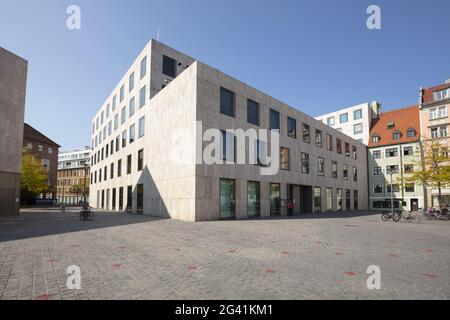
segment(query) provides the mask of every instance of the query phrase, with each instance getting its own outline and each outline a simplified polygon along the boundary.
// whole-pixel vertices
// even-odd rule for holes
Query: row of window
[[[339,115],[339,120],[340,124],[343,124],[348,123],[349,119],[349,113],[347,112]],[[362,109],[358,109],[353,111],[353,120],[356,121],[362,119]],[[332,127],[336,124],[335,122],[335,118],[334,116],[332,117],[328,117],[326,121],[328,126]],[[361,132],[362,130],[362,123],[361,125]]]
[[[433,92],[434,101],[435,100],[441,100],[446,99],[450,97],[450,88],[446,88],[448,89],[445,89]]]
[[[443,106],[439,107],[429,108],[429,119],[432,120],[444,118],[447,118],[448,116],[448,111],[447,106]]]
[[[388,158],[394,157],[398,157],[399,149],[398,147],[393,147],[391,148],[386,148],[385,151],[385,157]],[[414,149],[411,145],[407,147],[403,147],[403,156],[410,156],[414,155]],[[372,150],[372,158],[375,159],[381,159],[382,157],[382,150]]]
[[[110,210],[123,211],[126,207],[127,211],[131,211],[132,207],[133,197],[133,190],[132,186],[127,186],[126,189],[126,202],[124,205],[124,187],[115,188],[97,191],[97,208],[105,209]],[[139,183],[136,187],[137,213],[143,213],[144,189],[144,185]],[[110,197],[110,191],[111,193],[111,200]]]
[[[91,172],[91,184],[96,184],[98,180],[98,182],[107,181],[108,179],[108,166],[104,166],[104,169],[101,168],[97,171]],[[122,159],[117,160],[117,166],[115,170],[115,162],[110,163],[109,168],[109,179],[114,179],[115,171],[118,178],[122,176]],[[137,172],[142,171],[144,167],[144,150],[142,149],[138,151],[137,160]],[[128,175],[132,173],[132,156],[133,155],[129,154],[126,159],[126,174]]]
[[[40,144],[38,144],[37,147],[37,151],[40,152],[44,152],[44,146]],[[33,148],[33,143],[29,142],[28,142],[26,146],[27,149],[32,150]],[[47,152],[49,154],[53,154],[54,152],[53,148],[52,147],[48,147]]]
[[[219,192],[219,215],[220,219],[232,219],[236,217],[236,181],[232,179],[220,179]],[[256,181],[247,181],[247,213],[248,217],[252,218],[261,216],[260,182]],[[281,184],[277,183],[270,183],[269,189],[270,209],[270,216],[281,216]],[[335,210],[339,211],[343,210],[343,189],[336,189],[336,202],[334,206],[333,202],[334,200],[332,188],[325,188],[326,192],[326,211],[330,211]],[[312,208],[313,212],[322,212],[322,188],[318,187],[312,188],[313,198]],[[351,190],[346,189],[345,192],[346,209],[351,209]],[[358,190],[353,190],[353,209],[358,210]],[[308,202],[306,198],[304,201]]]
[[[430,134],[432,139],[440,138],[444,138],[448,136],[448,132],[447,125],[442,125],[444,126],[434,127],[430,128]]]
[[[397,140],[401,139],[402,135],[402,132],[399,130],[394,130],[392,134],[392,140]],[[417,135],[417,131],[413,128],[409,128],[406,133],[408,138],[413,138]],[[381,138],[379,134],[374,134],[372,137],[372,142],[375,143],[376,143],[380,142]]]
[[[92,129],[93,135],[97,129],[98,130],[101,125],[103,125],[106,119],[109,119],[112,110],[113,113],[116,109],[117,103],[117,96],[114,94],[111,104],[108,103],[105,111],[102,111],[93,124]],[[177,73],[177,64],[175,60],[167,56],[163,55],[162,73],[167,76],[175,78]],[[140,78],[141,80],[146,76],[147,72],[147,57],[145,56],[140,63]],[[141,88],[139,96],[139,106],[141,109],[145,104],[146,96],[146,86]],[[128,79],[128,92],[132,92],[135,87],[135,72],[132,72]],[[123,102],[125,98],[125,84],[122,85],[119,90],[119,103]],[[133,97],[129,103],[130,106],[129,111],[130,117],[134,114],[135,104],[135,98]],[[122,108],[121,115],[121,122],[123,125],[125,117],[125,113],[124,108]],[[118,115],[116,114],[114,121],[114,126],[117,130],[118,120]]]
[[[401,185],[399,184],[386,184],[386,193],[389,194],[391,193],[391,185],[392,187],[392,192],[398,193],[401,189]],[[385,185],[383,184],[374,184],[373,187],[373,193],[376,194],[383,194],[385,189]],[[404,191],[407,193],[411,193],[415,192],[415,184],[413,183],[406,183],[404,186]]]
[[[132,144],[136,139],[136,128],[135,124],[132,124],[129,129],[122,132],[122,135],[118,136],[108,144],[103,147],[92,155],[91,156],[91,163],[94,165],[105,159],[110,155],[113,155],[114,151],[117,152],[119,151],[121,147],[124,148],[126,147],[127,143]],[[138,139],[142,138],[145,134],[145,115],[139,119],[138,124],[138,129],[137,135],[138,133]]]
[[[109,121],[107,126],[105,126],[102,131],[101,129],[92,141],[92,149],[96,148],[100,144],[109,137],[119,128],[119,113],[114,115],[114,120]],[[146,86],[140,89],[139,102],[139,109],[145,106],[146,98]],[[130,100],[129,105],[128,114],[128,118],[130,118],[135,114],[136,108],[135,103],[135,99],[134,97]],[[120,125],[122,125],[126,122],[127,118],[127,110],[125,105],[121,110],[120,115]]]
[[[389,165],[387,166],[386,167],[386,171],[384,171],[388,174],[397,174],[400,172],[399,169],[399,165]],[[412,164],[407,164],[403,167],[405,175],[406,174],[409,174],[414,173],[414,165]],[[382,175],[382,167],[380,166],[375,166],[372,168],[372,172],[374,176],[377,176]]]
[[[236,112],[236,96],[234,92],[222,87],[220,89],[220,112],[231,117],[235,117]],[[247,122],[254,125],[260,126],[260,104],[253,100],[247,98]],[[269,130],[280,130],[280,121],[281,117],[279,112],[269,107]],[[297,137],[297,120],[287,115],[287,136],[296,139]],[[302,141],[306,143],[311,143],[311,130],[310,125],[302,122]],[[321,130],[317,129],[315,130],[314,141],[315,145],[319,147],[323,147],[323,135]],[[334,150],[333,138],[330,134],[326,134],[326,147],[329,152]],[[336,137],[336,145],[335,149],[337,153],[342,154],[342,140]],[[350,144],[345,142],[345,155],[350,157]],[[356,147],[353,145],[352,150],[354,159],[356,159]]]

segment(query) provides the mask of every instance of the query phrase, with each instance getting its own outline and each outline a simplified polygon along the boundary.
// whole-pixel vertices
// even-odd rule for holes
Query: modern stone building
[[[57,188],[57,194],[58,202],[68,205],[80,204],[84,199],[84,186],[86,181],[87,192],[90,184],[90,159],[91,147],[85,147],[84,150],[79,149],[67,152],[61,152],[58,157]],[[85,201],[89,202],[88,193]]]
[[[51,200],[54,202],[56,199],[57,171],[58,165],[58,152],[60,146],[55,142],[25,122],[23,133],[23,148],[37,159],[39,159],[48,174],[48,184],[51,191],[47,194],[42,194],[37,196],[37,199],[27,199],[27,204],[31,204],[34,205],[36,200],[41,200],[42,204],[46,202],[45,200]]]
[[[367,188],[367,154],[365,145],[281,102],[249,86],[152,39],[141,53],[95,116],[92,123],[92,137],[90,205],[99,209],[136,212],[156,216],[194,221],[273,216],[318,212],[364,209],[368,209]],[[279,161],[280,169],[271,175],[262,174],[265,162],[238,164],[232,143],[239,139],[226,129],[265,129],[270,132],[279,132],[279,148],[269,152],[273,163]],[[265,144],[259,131],[256,144],[246,142],[245,151],[249,157],[257,151],[275,149],[277,138],[271,137]],[[214,140],[220,140],[220,159],[227,160],[226,164],[209,164],[204,155]],[[219,136],[208,137],[208,129],[215,129]]]
[[[450,125],[450,121],[448,115],[448,110],[450,107],[450,79],[443,84],[428,88],[420,88],[420,117],[422,142],[425,152],[428,152],[432,145],[438,143],[447,153],[450,148],[450,137],[449,133]],[[437,188],[427,188],[427,207],[438,207],[438,200],[437,198],[438,192]],[[441,205],[449,207],[450,205],[450,188],[445,185],[441,192]],[[448,164],[450,166],[450,160]]]
[[[339,131],[340,131],[356,140],[368,145],[370,128],[373,121],[377,119],[381,112],[381,106],[376,100],[371,103],[364,103],[316,117],[316,119]]]
[[[24,118],[28,62],[22,58],[0,47],[0,216],[7,215],[18,215],[20,204],[20,183]]]
[[[418,105],[410,107],[382,113],[377,120],[373,122],[370,132],[371,139],[369,143],[368,155],[369,163],[369,193],[370,209],[373,210],[385,209],[389,210],[391,206],[391,189],[392,187],[394,202],[394,208],[409,211],[417,211],[421,208],[425,208],[424,197],[424,186],[416,183],[409,183],[404,180],[416,170],[421,170],[421,165],[422,151],[420,139],[421,134],[419,109]]]

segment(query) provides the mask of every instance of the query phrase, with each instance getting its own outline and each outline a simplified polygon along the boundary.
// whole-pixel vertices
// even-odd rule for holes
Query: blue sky
[[[0,45],[30,61],[25,120],[60,144],[64,150],[90,144],[90,125],[93,116],[150,38],[155,38],[159,29],[161,41],[313,116],[374,99],[380,101],[385,111],[417,103],[419,87],[440,84],[450,77],[450,18],[450,0],[388,0],[342,0],[278,1],[242,0],[116,0],[112,1],[102,0],[0,0]],[[81,7],[82,29],[77,32],[66,29],[66,9],[71,3]],[[367,7],[371,4],[380,5],[382,15],[382,30],[373,31],[366,29]]]

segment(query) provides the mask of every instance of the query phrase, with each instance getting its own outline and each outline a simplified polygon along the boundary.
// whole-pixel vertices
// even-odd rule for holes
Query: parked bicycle
[[[80,210],[80,220],[85,221],[92,221],[94,218],[94,214],[89,206],[85,206],[81,212]]]
[[[394,211],[394,213],[388,212],[383,212],[381,216],[382,221],[387,221],[392,219],[392,220],[396,222],[400,221],[400,220],[402,216],[401,212],[397,211]]]
[[[402,218],[407,221],[415,221],[420,222],[421,220],[421,216],[422,216],[420,212],[402,212],[404,211],[400,212],[400,219],[402,219]]]

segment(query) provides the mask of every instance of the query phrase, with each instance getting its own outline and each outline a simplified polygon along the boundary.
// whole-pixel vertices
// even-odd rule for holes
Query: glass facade
[[[248,213],[248,217],[250,218],[259,217],[260,215],[260,184],[259,182],[249,181],[247,187],[247,197]]]
[[[224,179],[220,179],[219,193],[219,213],[220,219],[231,219],[235,218],[235,197],[236,191],[235,180]]]
[[[320,213],[322,208],[321,207],[321,188],[319,187],[315,187],[314,190],[314,212],[316,213]]]
[[[332,193],[332,189],[330,188],[326,188],[326,192],[327,206],[327,211],[332,211],[333,209],[333,204]]]
[[[272,183],[270,185],[270,215],[273,216],[277,216],[281,215],[281,189],[280,184]]]

